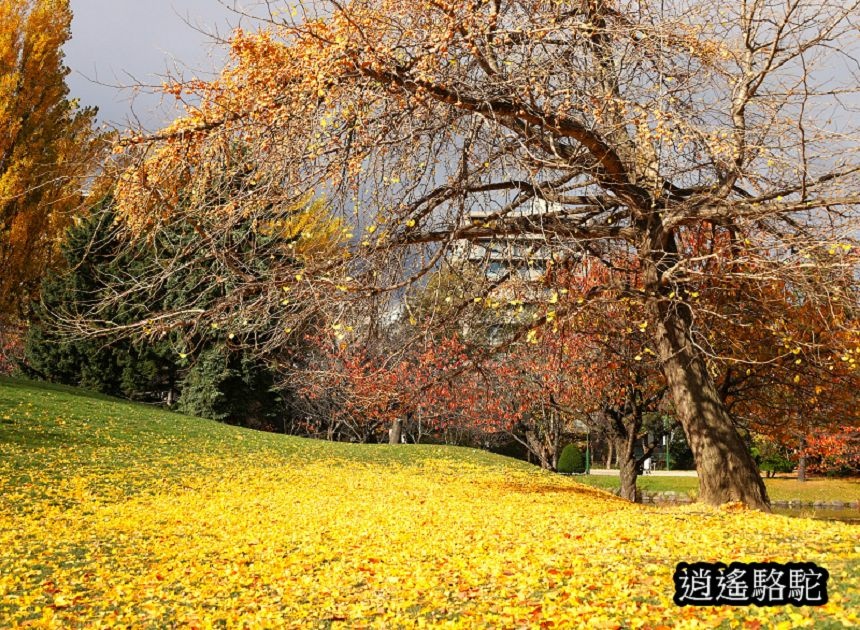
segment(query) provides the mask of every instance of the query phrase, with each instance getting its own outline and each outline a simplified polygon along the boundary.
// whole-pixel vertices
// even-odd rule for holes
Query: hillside
[[[463,448],[336,444],[248,431],[66,388],[5,379],[0,384],[0,625],[181,627],[393,627],[421,625],[460,627],[710,627],[745,620],[748,627],[849,626],[860,623],[860,553],[856,526],[697,506],[667,510],[631,505],[602,492],[509,459]],[[672,602],[672,574],[678,561],[812,561],[830,570],[830,604],[821,608],[677,608]]]

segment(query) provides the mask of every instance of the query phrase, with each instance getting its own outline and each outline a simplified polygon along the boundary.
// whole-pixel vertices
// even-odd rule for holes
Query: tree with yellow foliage
[[[774,281],[797,290],[818,313],[856,312],[860,186],[856,126],[847,95],[856,95],[860,81],[855,61],[857,1],[814,0],[723,2],[719,0],[616,2],[605,0],[495,0],[480,2],[373,0],[306,0],[290,4],[269,0],[269,22],[256,32],[236,31],[230,43],[230,63],[214,81],[167,85],[165,90],[191,103],[187,115],[154,137],[132,136],[146,158],[126,173],[117,194],[119,213],[136,226],[156,225],[178,207],[169,191],[178,177],[201,178],[221,146],[239,136],[253,148],[252,183],[205,211],[211,217],[254,204],[263,207],[273,185],[293,199],[325,191],[334,208],[353,223],[355,268],[372,273],[352,274],[351,294],[389,295],[414,286],[455,253],[457,242],[516,241],[523,247],[542,248],[583,275],[595,264],[615,271],[618,260],[634,260],[629,271],[642,281],[612,280],[582,294],[553,292],[517,334],[536,341],[558,321],[582,312],[605,318],[605,305],[628,299],[646,333],[667,384],[669,397],[696,459],[702,502],[715,504],[737,501],[768,510],[767,491],[715,383],[713,361],[719,357],[706,322],[716,279],[744,280],[756,286],[752,300]],[[278,287],[317,295],[333,281],[328,267]],[[731,307],[719,316],[748,327],[779,326],[778,313],[767,311],[768,321],[748,321],[743,301],[723,301]],[[849,337],[858,325],[854,318],[824,317],[824,325]],[[743,345],[733,362],[759,363]],[[719,269],[708,262],[730,256],[732,263]]]
[[[97,153],[96,137],[92,128],[95,112],[93,108],[80,108],[75,100],[70,98],[65,79],[70,70],[64,65],[62,47],[69,39],[72,16],[68,0],[1,0],[0,5],[0,270],[0,315],[15,317],[37,289],[40,277],[57,253],[58,238],[83,199],[82,190]]]

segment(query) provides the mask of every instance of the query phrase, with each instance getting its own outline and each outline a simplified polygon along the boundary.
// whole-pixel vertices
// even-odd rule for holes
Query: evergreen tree
[[[47,380],[80,386],[110,394],[140,400],[160,400],[163,393],[176,388],[179,373],[178,356],[171,338],[146,343],[124,339],[76,338],[56,325],[54,314],[76,310],[76,306],[92,300],[104,288],[103,277],[123,277],[132,279],[145,271],[148,262],[146,247],[140,244],[130,247],[116,237],[113,214],[107,205],[102,205],[71,229],[62,247],[63,269],[49,272],[43,281],[40,301],[34,310],[34,323],[28,332],[25,353],[28,370]],[[103,314],[104,318],[117,322],[132,321],[144,311],[144,305],[133,299],[114,306]]]
[[[213,280],[213,270],[204,258],[189,261],[163,285],[152,287],[144,281],[164,260],[176,260],[196,233],[182,223],[151,241],[144,239],[128,240],[120,236],[109,199],[70,229],[62,250],[64,267],[45,276],[40,301],[34,310],[34,323],[29,330],[25,350],[27,370],[36,376],[51,381],[80,386],[118,396],[152,402],[171,401],[177,393],[180,412],[261,428],[276,427],[279,399],[274,389],[275,378],[262,362],[229,347],[231,334],[212,327],[183,337],[179,332],[146,338],[113,336],[107,337],[77,335],[68,327],[80,311],[107,292],[122,292],[125,299],[113,301],[99,316],[117,326],[137,323],[149,314],[188,300],[192,293],[199,304],[205,304],[231,289]]]
[[[189,369],[182,382],[178,409],[184,413],[201,416],[257,428],[273,428],[279,425],[279,400],[274,387],[273,374],[261,364],[247,356],[232,352],[222,343],[206,349]]]

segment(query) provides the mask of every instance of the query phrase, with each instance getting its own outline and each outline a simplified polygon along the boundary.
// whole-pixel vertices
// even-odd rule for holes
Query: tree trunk
[[[548,440],[550,443],[548,447],[550,451],[551,466],[553,471],[558,471],[558,461],[560,453],[561,429],[562,424],[559,412],[551,409],[550,414],[550,431]]]
[[[700,353],[695,347],[689,332],[689,313],[685,305],[659,298],[652,306],[656,321],[655,340],[675,410],[694,456],[699,479],[699,501],[713,505],[739,501],[755,509],[770,511],[766,488],[754,461],[719,396],[712,378]]]
[[[800,453],[798,463],[798,473],[797,478],[799,482],[803,482],[807,481],[806,468],[806,458],[804,454],[806,447],[806,441],[805,437],[801,437],[800,442]]]
[[[400,444],[402,437],[402,429],[403,423],[402,419],[398,417],[393,420],[391,427],[389,430],[389,444]]]
[[[619,441],[617,449],[620,461],[619,464],[619,472],[621,485],[620,492],[620,496],[632,502],[638,502],[639,496],[636,490],[636,484],[638,475],[637,464],[634,454],[635,436],[635,431],[628,435],[627,439],[623,441]]]
[[[607,440],[608,447],[605,468],[609,469],[611,468],[613,453],[613,441],[611,438]]]
[[[414,440],[414,444],[420,444],[423,437],[423,429],[422,425],[420,412],[417,412],[416,432]]]
[[[535,431],[526,431],[525,435],[528,444],[528,448],[539,460],[541,467],[546,470],[555,470],[551,464],[548,451]]]

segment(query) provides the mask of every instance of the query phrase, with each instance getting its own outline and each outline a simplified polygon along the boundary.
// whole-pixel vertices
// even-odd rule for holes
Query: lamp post
[[[670,439],[670,434],[665,434],[663,437],[663,441],[665,452],[665,470],[669,472],[670,466],[670,455],[669,451]]]
[[[590,450],[590,428],[587,428],[587,437],[585,459],[585,474],[588,475],[590,474],[591,457]]]

